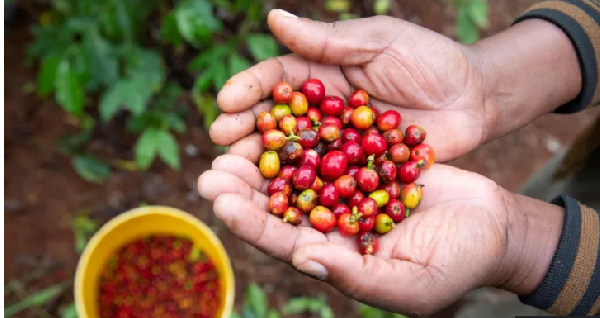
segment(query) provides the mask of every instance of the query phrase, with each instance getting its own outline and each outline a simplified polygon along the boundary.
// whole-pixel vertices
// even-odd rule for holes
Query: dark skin
[[[227,154],[215,159],[212,169],[201,175],[198,182],[199,194],[214,202],[215,213],[239,237],[274,257],[291,264],[304,273],[328,282],[343,293],[365,303],[400,313],[432,313],[448,305],[473,289],[485,286],[495,286],[523,295],[532,293],[542,281],[555,251],[561,231],[564,211],[559,207],[511,193],[482,176],[438,163],[422,173],[419,181],[426,185],[422,202],[410,217],[380,239],[379,251],[376,256],[360,256],[354,241],[335,232],[324,235],[308,226],[293,227],[266,213],[266,182],[255,167],[262,150],[259,134],[253,133],[256,117],[262,111],[269,110],[273,103],[267,99],[276,83],[286,81],[296,89],[308,78],[320,78],[324,83],[328,93],[347,99],[352,90],[359,87],[370,92],[372,102],[379,110],[396,109],[402,114],[402,129],[411,124],[419,124],[427,130],[427,141],[435,150],[438,161],[447,161],[462,155],[486,142],[515,130],[575,97],[581,88],[581,76],[574,51],[567,37],[553,25],[542,21],[527,21],[470,47],[463,46],[441,35],[398,19],[380,17],[328,24],[287,16],[278,9],[269,13],[269,25],[275,36],[295,53],[263,62],[231,78],[218,95],[218,106],[224,111],[211,127],[210,134],[215,143],[230,147]]]

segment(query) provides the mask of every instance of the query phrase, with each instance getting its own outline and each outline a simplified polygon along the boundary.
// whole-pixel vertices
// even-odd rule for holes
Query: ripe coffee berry
[[[400,130],[401,114],[392,109],[381,113],[369,104],[369,96],[366,91],[358,89],[348,96],[349,105],[345,105],[341,97],[327,96],[325,87],[319,79],[314,78],[303,82],[301,91],[293,91],[288,83],[280,83],[274,88],[273,93],[276,104],[271,111],[259,114],[256,121],[256,130],[262,134],[262,142],[265,150],[258,163],[259,170],[266,179],[273,179],[268,183],[269,210],[287,223],[297,225],[302,222],[303,214],[309,214],[310,225],[317,230],[326,233],[337,229],[342,236],[358,236],[359,251],[363,254],[372,254],[377,252],[377,237],[372,233],[384,234],[394,229],[396,223],[407,217],[409,209],[417,208],[423,194],[422,185],[416,183],[420,175],[420,170],[429,168],[435,161],[433,149],[425,141],[426,133],[420,126],[410,125],[404,133]]]

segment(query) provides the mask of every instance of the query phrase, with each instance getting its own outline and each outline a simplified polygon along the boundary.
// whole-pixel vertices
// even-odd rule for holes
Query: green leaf
[[[199,46],[209,41],[211,37],[211,32],[216,32],[221,30],[222,26],[220,20],[215,17],[212,12],[212,4],[206,0],[184,0],[179,4],[175,10],[175,16],[180,34],[186,41],[196,46]]]
[[[219,61],[215,61],[213,65],[210,67],[214,70],[212,70],[213,88],[214,86],[215,90],[220,91],[228,79],[229,77],[229,71],[224,61],[220,60]]]
[[[163,115],[163,119],[168,126],[170,128],[178,132],[184,132],[186,128],[185,127],[185,123],[177,114],[171,113],[167,113]]]
[[[75,303],[70,303],[70,304],[60,309],[60,318],[78,318],[78,316],[76,308]]]
[[[84,39],[84,48],[90,59],[91,73],[95,80],[96,81],[105,85],[109,85],[115,82],[118,78],[118,59],[110,42],[100,36],[97,29],[92,29]]]
[[[82,85],[72,65],[70,60],[63,58],[58,66],[55,82],[56,88],[56,100],[63,108],[67,112],[75,116],[79,116],[84,108],[84,94]]]
[[[63,291],[67,284],[65,283],[59,283],[51,286],[45,289],[39,291],[33,294],[21,301],[15,304],[8,306],[4,308],[4,317],[7,318],[12,316],[28,308],[33,307],[38,307],[42,306],[58,294]]]
[[[155,157],[157,153],[157,143],[156,143],[158,131],[154,129],[146,129],[141,135],[138,139],[135,149],[136,161],[139,167],[143,169],[147,169],[151,164]]]
[[[211,68],[212,69],[207,69],[202,75],[197,78],[194,84],[194,91],[200,93],[205,92],[208,88],[210,85],[213,78],[213,69]]]
[[[339,13],[344,12],[348,12],[350,8],[350,2],[347,0],[327,0],[325,4],[326,10]]]
[[[156,135],[156,145],[158,152],[159,157],[173,169],[178,170],[180,166],[179,155],[179,148],[176,140],[173,135],[169,132],[164,130],[159,130]]]
[[[235,52],[230,55],[229,60],[229,75],[232,76],[237,74],[251,67],[251,63],[237,53],[236,54]]]
[[[488,20],[489,8],[486,0],[471,0],[467,8],[469,16],[474,23],[480,28],[488,28]]]
[[[238,312],[234,310],[233,310],[230,316],[230,318],[242,318]]]
[[[248,287],[246,291],[245,299],[245,303],[247,304],[251,311],[257,317],[265,317],[267,313],[268,305],[266,296],[260,286],[252,282]]]
[[[189,62],[187,67],[191,71],[201,71],[211,64],[212,61],[215,60],[220,59],[229,53],[231,49],[225,45],[217,45],[204,51],[196,56],[196,57]]]
[[[461,6],[458,10],[455,28],[455,32],[461,43],[466,44],[470,44],[477,41],[479,38],[479,31],[477,26],[470,18],[467,8]]]
[[[376,15],[386,15],[389,10],[390,4],[390,0],[375,0],[375,2],[373,6],[373,10]]]
[[[86,143],[91,140],[92,134],[88,131],[84,131],[74,135],[70,135],[62,138],[58,141],[57,146],[60,152],[64,155],[71,155],[77,152],[82,146]]]
[[[107,180],[110,177],[111,173],[110,167],[98,160],[91,156],[84,155],[80,155],[72,158],[71,162],[74,169],[83,179],[89,182],[93,183],[100,184]]]
[[[332,310],[329,306],[323,306],[320,311],[320,317],[323,318],[334,318],[335,316]]]
[[[138,115],[144,111],[148,102],[150,95],[144,89],[145,85],[144,80],[140,78],[136,78],[135,80],[127,79],[122,79],[115,83],[102,97],[100,103],[100,114],[103,121],[106,122],[112,118],[122,105],[125,105],[133,114]]]
[[[267,34],[251,34],[247,36],[246,41],[248,48],[253,56],[257,61],[262,61],[267,59],[278,55],[278,48],[277,43],[273,37]]]
[[[161,56],[158,52],[151,50],[139,48],[133,48],[126,53],[128,54],[126,72],[127,76],[139,83],[142,87],[143,95],[149,97],[153,92],[157,92],[162,88],[165,77],[165,68]]]
[[[51,55],[43,59],[37,78],[37,83],[38,93],[42,96],[46,96],[54,90],[55,86],[55,82],[57,71],[57,69],[61,59],[59,56]]]
[[[169,12],[171,13],[166,14],[163,19],[160,31],[161,31],[161,38],[168,43],[171,43],[173,46],[178,47],[182,45],[183,40],[179,32],[174,12]]]
[[[274,310],[270,310],[269,313],[268,318],[280,318],[280,316],[278,312]]]
[[[311,306],[311,300],[310,298],[302,297],[297,297],[299,298],[294,298],[288,301],[287,303],[282,310],[282,313],[286,315],[296,314],[300,314],[305,312],[309,310]]]
[[[121,31],[125,40],[129,42],[133,40],[133,24],[131,18],[131,13],[129,12],[125,2],[120,0],[113,0],[112,3],[114,6],[116,11],[115,14],[117,22],[119,26],[119,31]]]

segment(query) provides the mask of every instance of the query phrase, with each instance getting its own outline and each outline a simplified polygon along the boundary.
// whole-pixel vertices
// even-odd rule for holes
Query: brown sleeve
[[[598,212],[579,203],[568,195],[561,195],[554,199],[552,203],[562,206],[566,210],[563,229],[557,249],[547,274],[539,288],[533,294],[526,296],[521,296],[520,300],[524,303],[546,311],[552,314],[563,316],[567,315],[574,316],[596,316],[600,314],[600,216]]]
[[[580,111],[590,105],[600,104],[600,21],[600,0],[546,0],[538,3],[533,6],[517,19],[514,23],[533,18],[543,19],[557,25],[568,35],[576,50],[582,74],[582,89],[577,98],[556,109],[555,113],[571,113]]]

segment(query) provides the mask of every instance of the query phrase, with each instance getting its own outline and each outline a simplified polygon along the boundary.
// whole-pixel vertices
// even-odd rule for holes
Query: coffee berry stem
[[[370,155],[368,158],[367,169],[372,170],[373,170],[373,165],[375,157],[374,155]]]

